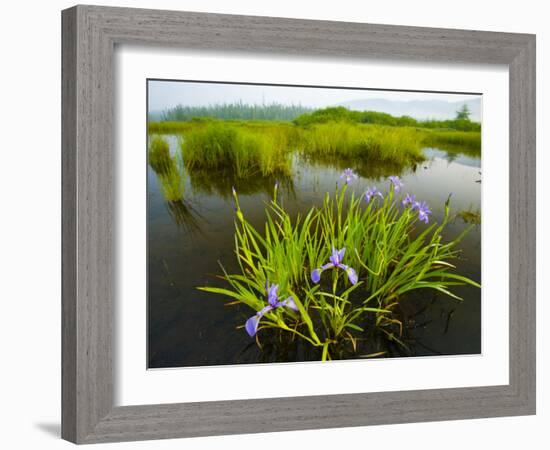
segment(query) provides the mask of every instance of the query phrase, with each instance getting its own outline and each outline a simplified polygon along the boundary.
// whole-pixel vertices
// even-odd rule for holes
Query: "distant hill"
[[[456,115],[456,111],[460,109],[463,104],[467,104],[471,112],[470,120],[477,122],[481,121],[481,99],[473,99],[464,101],[450,102],[439,100],[417,100],[405,101],[381,99],[360,99],[337,104],[353,110],[364,111],[375,111],[387,113],[397,117],[405,115],[410,116],[418,120],[425,120],[432,119],[441,120],[454,119]]]

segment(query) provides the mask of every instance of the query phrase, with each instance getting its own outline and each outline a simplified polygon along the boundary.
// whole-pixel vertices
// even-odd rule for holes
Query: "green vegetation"
[[[432,120],[420,121],[408,116],[396,117],[386,113],[371,111],[358,111],[350,110],[344,107],[328,107],[330,108],[319,109],[309,113],[303,114],[292,121],[297,125],[302,126],[308,126],[321,123],[334,122],[364,123],[382,125],[397,127],[412,127],[434,129],[443,129],[461,131],[475,131],[479,132],[481,129],[481,124],[469,120],[469,110],[467,118],[462,114],[457,114],[457,118],[453,120]]]
[[[176,134],[183,133],[200,125],[205,121],[199,120],[194,120],[188,122],[180,121],[182,122],[174,121],[150,122],[148,124],[148,134]]]
[[[174,132],[181,128],[183,123],[216,119],[238,121],[266,121],[291,122],[300,126],[331,122],[346,122],[383,125],[398,127],[411,127],[435,129],[444,129],[460,131],[481,131],[481,124],[470,120],[470,112],[466,104],[458,112],[454,120],[418,120],[408,116],[396,117],[386,113],[371,111],[357,111],[342,107],[331,107],[314,110],[300,106],[287,106],[278,104],[264,105],[250,105],[239,103],[225,104],[204,107],[187,107],[181,106],[165,111],[161,116],[161,121],[149,121],[150,132]]]
[[[204,119],[187,122],[170,122],[150,123],[149,132],[173,133],[179,135],[182,155],[187,170],[196,179],[212,176],[218,171],[220,177],[235,185],[236,180],[255,177],[278,178],[291,176],[293,155],[298,155],[313,163],[330,162],[338,166],[353,167],[362,175],[373,174],[374,168],[380,168],[379,176],[399,173],[404,169],[424,160],[423,147],[436,147],[451,151],[479,156],[481,148],[481,134],[477,132],[385,125],[344,121],[333,121],[314,123],[304,126],[283,122],[239,121],[225,121]]]
[[[340,122],[367,123],[391,126],[416,126],[418,122],[409,116],[395,117],[389,114],[371,111],[357,111],[342,107],[327,107],[329,108],[318,109],[312,112],[303,114],[292,121],[297,125],[302,126],[306,126],[331,122]]]
[[[452,148],[467,149],[471,151],[477,151],[477,156],[480,156],[481,146],[481,136],[480,132],[468,131],[436,130],[430,130],[425,132],[423,144],[429,147],[439,147],[445,149]]]
[[[405,345],[400,340],[402,325],[396,312],[403,297],[414,290],[434,290],[460,300],[451,290],[455,286],[468,284],[480,287],[475,282],[455,273],[452,260],[458,257],[457,245],[468,230],[452,241],[444,242],[442,234],[449,218],[449,206],[447,201],[443,222],[418,230],[419,210],[428,205],[402,207],[393,186],[383,200],[376,194],[366,202],[365,197],[347,193],[349,187],[345,186],[331,195],[327,193],[321,208],[313,207],[303,215],[293,219],[277,199],[277,187],[266,211],[266,224],[257,229],[247,221],[236,194],[235,251],[241,272],[229,274],[223,268],[223,278],[228,284],[227,288],[205,286],[198,289],[224,296],[233,304],[245,304],[257,313],[247,321],[246,330],[253,337],[261,329],[278,329],[319,349],[323,360],[336,358],[343,349],[355,350],[359,339],[365,339],[373,327],[390,340]],[[273,295],[273,284],[279,287]]]
[[[291,175],[291,163],[290,146],[291,134],[287,128],[283,126],[253,125],[241,125],[225,122],[211,122],[206,125],[190,130],[184,134],[181,140],[182,153],[186,168],[190,171],[199,170],[215,171],[221,169],[231,170],[237,178],[245,178],[254,176]]]
[[[418,132],[413,128],[397,128],[375,125],[360,125],[342,122],[328,122],[311,126],[302,131],[302,148],[305,155],[309,157],[329,157],[368,162],[392,162],[398,165],[405,166],[424,160],[422,151],[423,134]]]
[[[313,163],[331,160],[355,168],[360,173],[371,173],[374,167],[383,167],[379,175],[386,175],[388,171],[398,173],[424,159],[422,147],[435,147],[476,156],[480,156],[481,144],[480,124],[469,120],[469,110],[463,108],[457,112],[456,120],[438,121],[418,121],[408,116],[394,117],[386,113],[353,111],[343,107],[326,108],[300,114],[293,122],[276,121],[275,117],[285,117],[281,111],[299,111],[298,107],[283,108],[280,104],[256,108],[263,114],[250,113],[255,109],[248,104],[216,105],[205,109],[177,107],[173,115],[165,114],[167,118],[184,118],[184,121],[149,122],[149,133],[168,133],[180,135],[182,153],[186,168],[198,180],[218,170],[220,178],[235,185],[235,180],[260,176],[264,179],[290,176],[293,154],[301,155]],[[221,120],[205,117],[189,119],[194,113],[207,113],[221,117],[231,117],[232,120]],[[270,117],[270,120],[235,120],[236,117]]]
[[[156,136],[151,139],[148,156],[149,158],[149,163],[154,171],[158,174],[164,174],[172,169],[174,162],[171,157],[168,142],[161,137]]]
[[[156,136],[151,139],[148,155],[150,165],[157,175],[157,179],[164,197],[169,202],[173,202],[181,200],[184,195],[184,177],[183,166],[180,159],[177,155],[171,157],[168,142],[161,137]]]
[[[181,149],[187,170],[191,173],[198,171],[224,171],[235,174],[236,179],[257,176],[291,176],[292,156],[294,152],[314,162],[330,159],[348,162],[353,162],[353,166],[375,162],[392,164],[392,169],[402,169],[424,159],[422,151],[426,134],[411,127],[394,128],[385,126],[332,122],[314,125],[304,128],[282,123],[273,124],[253,122],[249,123],[226,121],[212,121],[201,123],[192,128],[187,127],[181,135]]]
[[[163,121],[188,121],[197,118],[214,118],[228,120],[253,120],[276,121],[290,121],[302,114],[311,111],[311,108],[307,108],[299,105],[287,105],[275,103],[260,105],[248,104],[239,102],[237,103],[226,103],[200,107],[192,107],[180,105],[174,108],[164,111],[161,116]]]
[[[413,167],[424,158],[423,147],[441,148],[452,154],[462,153],[479,158],[481,149],[480,124],[469,121],[469,111],[458,110],[456,120],[440,121],[418,121],[407,116],[395,117],[385,113],[352,111],[343,107],[325,108],[300,114],[294,121],[258,120],[235,120],[246,115],[254,108],[241,104],[210,107],[219,116],[229,116],[231,121],[205,117],[181,121],[149,122],[148,127],[150,135],[174,134],[179,136],[181,151],[180,159],[170,156],[167,143],[159,135],[151,141],[150,162],[154,170],[164,176],[160,181],[169,198],[180,198],[183,193],[183,161],[192,185],[204,191],[228,196],[232,186],[237,186],[243,192],[268,191],[276,180],[292,183],[292,163],[297,158],[304,158],[310,164],[328,164],[341,169],[351,167],[364,177],[381,177],[401,173],[404,169]],[[173,114],[165,117],[191,117],[192,113],[207,113],[201,109],[179,107],[181,115]],[[277,116],[274,111],[287,111],[271,104],[271,117],[283,117],[282,113]]]
[[[463,105],[460,110],[459,109],[456,113],[456,120],[470,120],[470,117],[471,113],[467,104],[463,104]]]

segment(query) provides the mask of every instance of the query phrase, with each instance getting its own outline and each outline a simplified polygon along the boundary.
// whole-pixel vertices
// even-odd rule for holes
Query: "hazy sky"
[[[180,104],[186,106],[205,106],[213,104],[239,102],[254,104],[271,103],[293,104],[311,107],[324,107],[354,100],[377,99],[408,101],[415,100],[431,100],[435,99],[451,102],[457,102],[481,97],[471,95],[381,91],[320,88],[226,84],[204,83],[173,81],[149,81],[149,111],[158,111],[173,107]]]

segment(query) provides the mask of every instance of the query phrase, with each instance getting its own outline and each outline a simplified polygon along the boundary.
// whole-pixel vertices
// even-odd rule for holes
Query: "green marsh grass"
[[[365,339],[373,326],[390,340],[404,345],[399,338],[402,325],[395,313],[401,300],[413,291],[424,290],[437,291],[455,299],[462,300],[451,291],[454,286],[468,284],[479,287],[477,283],[456,273],[452,261],[460,255],[457,246],[466,231],[456,239],[446,242],[441,237],[449,218],[449,203],[445,204],[445,215],[442,223],[419,227],[417,214],[409,207],[403,207],[392,188],[383,200],[377,197],[367,204],[363,196],[358,196],[345,186],[331,195],[327,193],[323,205],[293,219],[277,199],[277,188],[266,210],[266,221],[263,228],[255,228],[247,220],[239,205],[238,196],[234,193],[237,210],[235,224],[235,252],[240,269],[238,273],[227,273],[224,269],[222,277],[227,283],[227,287],[199,287],[204,291],[221,295],[229,299],[229,304],[245,304],[251,308],[251,313],[262,310],[266,305],[266,284],[278,284],[280,298],[291,298],[298,310],[282,307],[273,309],[261,317],[259,329],[278,329],[319,349],[322,360],[332,359],[343,346],[355,351],[358,340]],[[324,270],[319,283],[314,282],[312,272],[328,262],[333,248],[346,249],[343,262],[357,271],[358,279],[354,285],[343,269]]]
[[[464,131],[442,130],[428,130],[423,141],[425,146],[447,149],[465,150],[478,156],[480,156],[481,148],[481,133],[476,131]]]
[[[149,164],[156,174],[160,189],[164,197],[167,202],[173,202],[182,200],[184,196],[185,184],[185,180],[183,166],[181,159],[177,155],[171,156],[168,142],[163,138],[155,135],[150,142],[148,156]]]
[[[149,163],[153,170],[158,174],[162,174],[170,171],[174,163],[171,156],[168,142],[164,138],[157,136],[151,137],[149,148],[148,157]]]
[[[379,162],[392,162],[403,166],[422,161],[424,157],[422,151],[424,134],[411,127],[396,128],[377,125],[359,125],[340,122],[330,122],[309,127],[302,132],[303,151],[306,156],[314,158],[317,156],[350,159]]]
[[[157,121],[148,123],[148,134],[178,134],[195,128],[201,125],[205,121],[198,120],[196,121],[190,121],[186,122],[180,121],[165,121],[159,122]]]
[[[286,127],[254,124],[241,125],[225,122],[212,122],[202,127],[196,128],[183,133],[180,141],[182,153],[186,168],[190,171],[197,170],[206,170],[231,169],[238,179],[255,176],[286,175],[291,175],[291,139],[292,135]]]
[[[284,122],[221,120],[205,118],[184,122],[153,122],[149,124],[149,133],[179,135],[185,164],[188,170],[225,168],[233,170],[239,178],[291,173],[292,153],[298,153],[311,160],[356,161],[352,166],[362,163],[392,163],[398,172],[424,159],[422,149],[426,147],[436,147],[455,153],[463,153],[469,156],[479,157],[481,152],[481,133],[477,131],[458,131],[450,128],[436,129],[345,121],[330,121],[301,125]]]

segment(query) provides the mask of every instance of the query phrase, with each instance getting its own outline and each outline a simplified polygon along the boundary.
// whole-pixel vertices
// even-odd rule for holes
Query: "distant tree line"
[[[397,117],[386,113],[373,111],[360,111],[350,110],[344,107],[332,107],[316,110],[312,112],[303,114],[292,121],[297,125],[306,126],[317,123],[338,122],[348,122],[377,124],[389,126],[404,126],[425,128],[450,129],[462,131],[481,131],[481,123],[470,121],[470,112],[466,104],[457,112],[455,119],[447,120],[418,120],[408,116],[401,116]]]
[[[424,128],[449,129],[461,131],[481,131],[481,124],[470,120],[471,113],[466,103],[457,111],[455,119],[445,120],[418,120],[406,115],[397,117],[387,113],[372,111],[357,111],[342,107],[331,107],[320,109],[315,109],[297,105],[287,105],[276,103],[257,105],[237,102],[235,103],[226,103],[207,106],[185,106],[181,105],[168,109],[161,113],[160,120],[164,122],[179,122],[204,119],[276,121],[291,121],[297,125],[306,126],[318,123],[337,122],[348,122],[394,126],[403,126]]]
[[[313,111],[313,109],[299,105],[287,105],[275,103],[260,105],[248,104],[240,102],[234,103],[227,103],[204,106],[186,106],[180,105],[170,109],[165,110],[161,115],[161,121],[187,121],[199,118],[212,118],[228,120],[256,120],[279,121],[291,121],[303,114]]]

